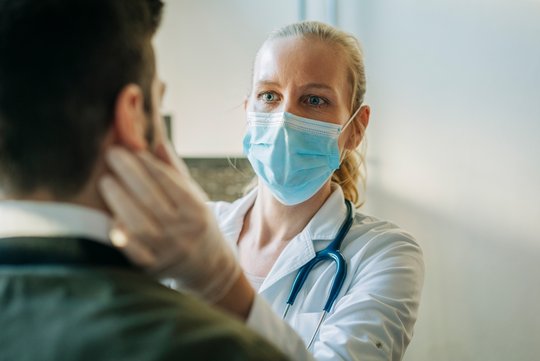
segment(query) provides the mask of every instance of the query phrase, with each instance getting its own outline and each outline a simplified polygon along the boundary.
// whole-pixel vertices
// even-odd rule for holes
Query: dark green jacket
[[[122,255],[114,249],[89,240],[58,238],[12,238],[0,240],[0,360],[32,361],[43,360],[124,360],[139,361],[162,360],[268,360],[277,361],[286,359],[280,353],[237,321],[187,295],[168,289],[130,265]]]

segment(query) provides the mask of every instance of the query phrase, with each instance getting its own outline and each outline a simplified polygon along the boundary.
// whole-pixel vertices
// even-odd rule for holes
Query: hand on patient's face
[[[159,277],[172,277],[182,286],[198,293],[210,301],[215,301],[228,290],[227,285],[231,285],[239,275],[240,269],[230,248],[224,241],[214,216],[206,205],[207,196],[191,178],[185,164],[175,156],[170,147],[159,145],[156,151],[158,158],[147,152],[132,153],[123,148],[115,147],[109,151],[106,158],[113,175],[105,175],[100,182],[100,190],[106,202],[118,223],[118,228],[112,231],[111,241],[133,262]]]

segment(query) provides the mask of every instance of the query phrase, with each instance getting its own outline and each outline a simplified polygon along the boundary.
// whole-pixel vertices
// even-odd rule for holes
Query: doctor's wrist
[[[243,272],[240,272],[239,276],[230,288],[228,292],[218,301],[214,304],[226,312],[231,314],[239,318],[243,321],[247,320],[250,314],[253,304],[255,296],[255,291],[247,279]]]

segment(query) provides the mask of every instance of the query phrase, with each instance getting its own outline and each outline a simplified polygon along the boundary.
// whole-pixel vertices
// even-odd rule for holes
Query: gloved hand
[[[134,154],[123,148],[116,147],[109,151],[106,158],[108,165],[114,175],[104,175],[100,181],[100,191],[106,203],[117,219],[117,225],[111,232],[111,242],[122,250],[131,261],[147,270],[151,274],[161,278],[173,278],[181,288],[185,288],[196,293],[209,302],[217,302],[227,293],[241,274],[241,269],[232,250],[226,243],[220,231],[214,216],[205,203],[207,199],[206,195],[190,176],[184,163],[175,156],[170,146],[160,145],[156,151],[161,160],[145,151]]]

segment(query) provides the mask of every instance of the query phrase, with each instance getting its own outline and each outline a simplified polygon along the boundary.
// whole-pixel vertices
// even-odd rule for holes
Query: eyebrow
[[[304,85],[303,85],[299,88],[306,89],[315,89],[328,90],[332,92],[335,92],[334,88],[326,84],[322,83],[309,83]],[[262,79],[264,80],[257,81],[255,84],[259,86],[277,86],[281,85],[277,82],[272,81]]]
[[[302,86],[301,87],[301,88],[306,89],[310,89],[312,88],[326,90],[334,91],[334,88],[333,88],[328,85],[321,83],[309,83]]]
[[[261,81],[257,81],[255,84],[259,86],[261,85],[266,86],[278,86],[279,84],[280,83],[268,80],[260,80]]]

